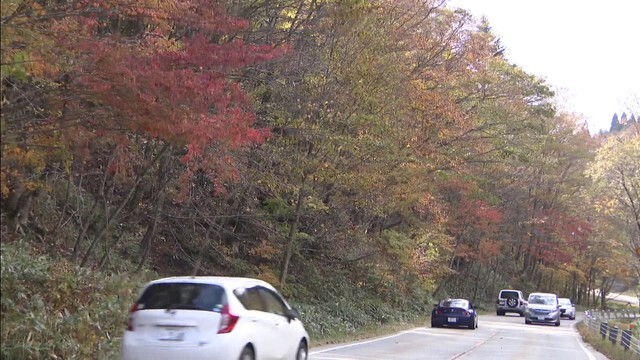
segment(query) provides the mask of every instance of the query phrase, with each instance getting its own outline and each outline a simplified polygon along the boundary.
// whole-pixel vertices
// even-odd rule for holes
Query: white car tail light
[[[133,313],[137,311],[138,309],[138,304],[136,303],[134,303],[130,309],[128,318],[127,331],[134,331],[133,322]]]
[[[218,334],[230,333],[239,319],[239,316],[232,314],[229,309],[229,304],[224,305],[221,311],[221,318],[219,327]]]

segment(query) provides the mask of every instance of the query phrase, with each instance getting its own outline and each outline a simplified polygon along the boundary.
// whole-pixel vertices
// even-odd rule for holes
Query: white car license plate
[[[184,339],[184,333],[183,329],[177,328],[167,328],[169,329],[165,329],[164,333],[160,340],[167,341],[183,341]]]
[[[545,320],[545,316],[538,316],[538,319],[541,320]]]
[[[448,320],[448,322],[454,323],[457,322],[457,318],[453,317],[449,317]]]

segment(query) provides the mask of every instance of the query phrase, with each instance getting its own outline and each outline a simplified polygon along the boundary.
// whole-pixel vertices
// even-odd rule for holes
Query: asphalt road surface
[[[479,328],[475,330],[451,328],[430,328],[429,325],[387,336],[357,342],[319,347],[310,349],[309,360],[381,360],[396,359],[400,360],[421,359],[480,359],[484,360],[503,359],[533,359],[550,360],[554,359],[589,360],[602,360],[607,358],[593,349],[582,341],[575,327],[580,317],[575,320],[562,320],[560,328],[550,325],[524,325],[524,318],[508,314],[505,316],[481,315],[479,319]]]
[[[610,293],[607,295],[607,299],[615,301],[619,303],[625,304],[629,304],[637,307],[640,306],[640,298],[634,296],[630,296],[616,293]]]

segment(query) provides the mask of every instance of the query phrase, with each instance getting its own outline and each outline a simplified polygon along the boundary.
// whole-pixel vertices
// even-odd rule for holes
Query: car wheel
[[[507,301],[507,304],[508,306],[513,308],[517,306],[518,304],[518,299],[513,298],[509,298]]]
[[[531,321],[527,319],[525,319],[525,324],[530,325],[531,323]]]
[[[524,313],[519,313],[519,314],[520,317],[524,317],[525,316]]]
[[[575,320],[575,315],[573,316],[572,317],[571,315],[570,320]]]
[[[559,320],[554,324],[556,327],[560,326],[560,320]]]
[[[308,351],[306,343],[303,341],[301,341],[296,354],[296,360],[307,360],[308,355]]]
[[[504,316],[505,314],[505,312],[503,311],[497,311],[496,314],[497,312],[497,316]]]
[[[253,350],[250,346],[246,346],[243,350],[240,356],[239,360],[255,360],[255,354]]]

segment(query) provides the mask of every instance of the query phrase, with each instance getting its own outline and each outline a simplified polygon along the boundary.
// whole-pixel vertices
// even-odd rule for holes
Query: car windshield
[[[442,307],[452,307],[463,308],[467,309],[469,305],[469,301],[462,299],[449,299],[447,300],[443,300],[441,301],[439,306]]]
[[[571,303],[570,299],[564,298],[559,298],[558,300],[561,305],[571,305]]]
[[[554,296],[546,295],[531,295],[529,298],[528,302],[531,304],[550,305],[555,305],[556,303],[556,299]]]
[[[137,303],[139,310],[158,309],[184,309],[206,311],[214,311],[219,312],[226,302],[226,296],[223,288],[217,285],[197,283],[157,283],[148,287],[144,292]]]

